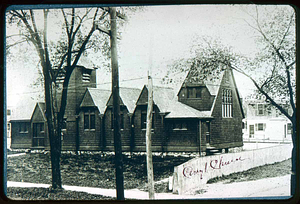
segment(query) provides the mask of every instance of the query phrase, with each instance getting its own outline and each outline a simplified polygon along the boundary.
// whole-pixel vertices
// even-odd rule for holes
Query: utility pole
[[[146,137],[146,143],[147,163],[147,169],[148,185],[149,199],[155,199],[154,185],[153,176],[153,171],[152,152],[152,145],[151,134],[152,122],[153,100],[153,96],[152,79],[150,75],[148,75],[148,98],[147,117]]]
[[[114,140],[115,158],[116,178],[116,188],[117,200],[124,200],[124,188],[123,165],[123,160],[121,139],[120,130],[120,112],[119,89],[119,75],[118,70],[117,47],[117,36],[116,13],[116,9],[112,7],[109,10],[110,14],[111,26],[110,36],[111,48],[111,55],[112,77],[112,88],[113,102],[113,106]]]
[[[151,132],[152,126],[153,98],[153,84],[151,75],[152,63],[152,37],[150,39],[150,48],[149,63],[148,82],[148,96],[147,115],[146,134],[146,143],[147,163],[147,169],[148,185],[149,199],[155,199],[154,185],[153,176],[153,171],[152,152],[152,147]]]

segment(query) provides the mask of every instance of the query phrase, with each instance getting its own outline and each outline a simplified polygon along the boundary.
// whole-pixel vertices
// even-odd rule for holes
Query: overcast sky
[[[209,36],[213,38],[219,38],[224,44],[232,47],[236,53],[252,56],[259,50],[255,41],[255,32],[247,25],[246,21],[250,22],[251,18],[248,13],[254,13],[254,6],[228,5],[192,5],[188,6],[178,5],[176,6],[152,6],[136,12],[130,16],[128,22],[121,28],[122,36],[118,46],[119,56],[120,77],[121,85],[126,86],[133,86],[141,88],[143,84],[147,82],[146,78],[151,60],[152,68],[152,74],[155,79],[155,83],[158,84],[160,78],[164,76],[167,66],[176,60],[185,57],[189,57],[190,48],[195,42],[196,37]],[[30,96],[39,92],[30,88],[30,84],[38,77],[37,70],[38,58],[34,50],[28,49],[26,53],[18,53],[17,47],[12,51],[20,58],[9,60],[7,68],[7,77],[8,105],[14,106],[18,101],[19,96]],[[254,88],[248,80],[240,75],[235,74],[237,85],[243,97],[252,92]],[[97,79],[99,87],[107,86],[111,79],[110,73],[106,72],[102,72],[98,69]],[[99,53],[90,58],[95,62]],[[7,35],[17,31],[7,30]],[[140,80],[131,80],[142,77],[144,77]],[[265,15],[261,12],[261,16]]]

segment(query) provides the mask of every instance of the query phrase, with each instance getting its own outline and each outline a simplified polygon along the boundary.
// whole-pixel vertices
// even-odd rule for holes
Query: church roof
[[[170,112],[171,113],[167,114],[165,118],[210,118],[211,116],[211,111],[199,111],[193,108],[178,101],[174,100],[170,105],[168,108]]]
[[[137,88],[132,88],[120,87],[120,97],[123,103],[127,108],[129,112],[129,113],[133,113],[133,112],[135,108],[136,102],[141,92],[141,90]]]
[[[106,105],[112,91],[108,90],[93,88],[88,88],[80,105],[80,107],[91,107],[96,106],[101,114],[103,114],[104,113],[106,109]]]

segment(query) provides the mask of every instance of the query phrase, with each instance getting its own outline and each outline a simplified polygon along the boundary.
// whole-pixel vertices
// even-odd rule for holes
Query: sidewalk
[[[262,179],[254,181],[243,182],[239,182],[227,184],[219,183],[211,184],[207,184],[201,188],[202,194],[178,195],[170,193],[155,193],[155,199],[198,199],[231,198],[242,198],[265,197],[272,197],[285,196],[290,196],[290,175],[285,176],[270,178]],[[66,190],[76,191],[99,195],[107,196],[112,197],[116,197],[116,189],[107,189],[91,187],[84,187],[63,185],[63,188]],[[149,199],[148,196],[148,192],[141,191],[137,189],[133,189],[129,190],[125,190],[125,199],[138,199],[145,200]],[[17,182],[7,181],[7,187],[30,187],[47,188],[51,185],[47,184],[38,184],[21,182]]]
[[[27,153],[17,153],[19,154],[15,154],[7,155],[7,157],[14,157],[24,155]]]

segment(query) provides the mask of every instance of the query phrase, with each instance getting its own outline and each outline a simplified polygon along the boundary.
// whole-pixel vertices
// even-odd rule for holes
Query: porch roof
[[[168,108],[170,112],[171,113],[167,114],[165,118],[212,118],[211,113],[211,111],[199,111],[193,108],[178,101],[174,100],[173,100]]]
[[[32,100],[23,100],[21,104],[20,102],[17,107],[16,105],[16,108],[12,110],[12,112],[11,116],[10,121],[21,121],[30,120],[35,107],[37,103],[36,101]]]
[[[166,87],[153,86],[153,100],[155,104],[156,104],[160,111],[161,112],[171,112],[171,110],[169,108],[172,103],[173,103],[174,99],[174,91],[172,88]]]

